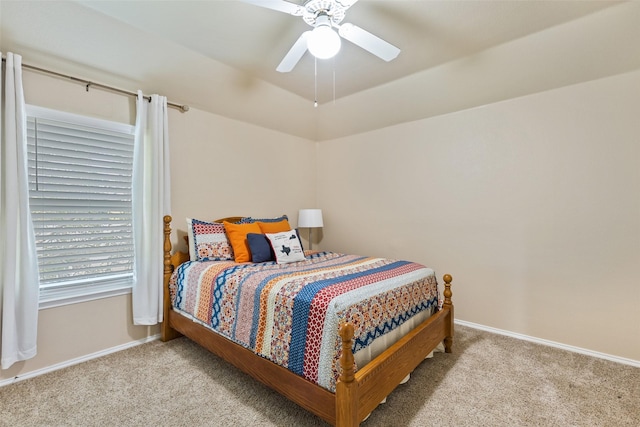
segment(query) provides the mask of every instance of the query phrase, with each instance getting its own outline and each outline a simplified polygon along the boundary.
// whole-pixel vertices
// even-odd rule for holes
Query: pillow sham
[[[233,249],[235,261],[239,263],[251,261],[251,254],[247,239],[247,234],[252,233],[257,234],[261,233],[260,226],[256,223],[235,224],[225,221],[223,223],[225,231]]]
[[[269,233],[265,234],[270,243],[274,253],[277,263],[280,264],[295,262],[305,260],[305,257],[300,240],[297,235],[296,230],[289,231],[278,233]]]
[[[276,233],[281,232],[290,231],[291,229],[290,225],[287,219],[282,220],[277,222],[269,222],[257,221],[257,223],[261,229],[262,233]]]
[[[240,224],[259,222],[279,222],[283,220],[288,220],[288,216],[286,215],[282,215],[282,216],[274,218],[262,218],[258,219],[251,217],[244,217],[237,223]]]
[[[219,223],[215,223],[188,218],[186,218],[188,235],[188,240],[190,260],[194,261],[234,260],[234,256],[232,247],[226,235],[224,225]]]
[[[259,263],[271,261],[275,261],[275,256],[272,249],[269,241],[264,234],[247,233],[247,239],[251,254],[251,260],[255,263]]]

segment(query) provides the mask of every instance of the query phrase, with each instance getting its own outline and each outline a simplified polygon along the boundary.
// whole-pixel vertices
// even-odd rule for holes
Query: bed
[[[414,263],[318,251],[306,251],[300,260],[285,264],[278,262],[237,262],[223,258],[193,260],[193,253],[171,252],[171,216],[164,216],[164,321],[161,328],[162,341],[166,341],[184,335],[329,423],[338,426],[357,426],[442,342],[446,353],[451,353],[454,333],[451,276],[444,275],[443,299],[439,301],[433,271]],[[290,286],[298,290],[298,299],[308,288],[308,281],[314,284],[341,281],[335,288],[346,289],[321,309],[308,303],[288,302],[282,295],[291,293]],[[373,302],[354,302],[349,299],[366,288],[376,288],[375,297],[398,302],[397,313],[383,314],[371,309]],[[277,283],[279,291],[265,298],[265,283]],[[306,316],[302,327],[288,317],[302,310]],[[240,223],[244,217],[228,217],[214,222],[227,225]],[[371,351],[393,334],[398,335],[386,349]],[[370,317],[376,317],[384,326],[370,325]],[[194,284],[204,276],[210,287]],[[258,287],[262,290],[253,297],[247,292]],[[288,279],[272,279],[276,273],[287,275]],[[322,324],[318,333],[311,329],[312,324]],[[407,282],[396,284],[396,275]],[[288,242],[284,252],[291,252]],[[391,282],[393,289],[384,288]]]

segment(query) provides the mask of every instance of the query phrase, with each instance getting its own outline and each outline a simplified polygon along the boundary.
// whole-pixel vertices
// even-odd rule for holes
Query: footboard
[[[412,372],[439,343],[445,341],[445,351],[449,353],[453,342],[453,306],[451,300],[452,293],[450,288],[452,279],[451,275],[445,275],[445,299],[442,309],[430,317],[377,357],[355,373],[353,369],[353,356],[351,352],[354,329],[352,325],[348,323],[341,326],[340,333],[343,345],[343,355],[341,361],[342,372],[336,387],[336,426],[355,426],[374,410],[383,399],[390,394],[405,377]]]

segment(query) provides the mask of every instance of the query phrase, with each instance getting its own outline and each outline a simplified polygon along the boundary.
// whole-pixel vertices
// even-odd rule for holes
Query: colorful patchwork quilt
[[[341,322],[350,321],[355,326],[353,353],[365,348],[377,338],[395,329],[417,313],[427,310],[431,314],[437,310],[438,302],[437,282],[433,270],[417,263],[328,252],[308,253],[305,260],[289,264],[265,263],[235,263],[231,261],[190,261],[179,266],[172,275],[170,285],[172,302],[175,309],[256,353],[333,392],[339,373],[341,346],[338,329]]]

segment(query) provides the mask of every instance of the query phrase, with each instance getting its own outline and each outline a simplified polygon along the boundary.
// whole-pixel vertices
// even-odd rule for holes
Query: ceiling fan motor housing
[[[303,20],[310,26],[315,27],[318,23],[318,17],[322,16],[326,16],[330,22],[331,26],[340,24],[345,17],[345,8],[335,0],[310,0],[304,4]]]

